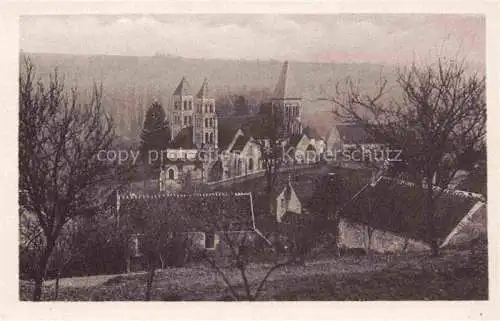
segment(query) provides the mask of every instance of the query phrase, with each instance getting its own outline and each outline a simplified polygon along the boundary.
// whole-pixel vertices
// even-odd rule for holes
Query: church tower
[[[210,150],[218,149],[218,125],[217,116],[215,108],[215,99],[210,98],[207,79],[205,78],[201,87],[196,96],[194,124],[194,133],[193,137],[195,145],[199,148]]]
[[[301,117],[302,111],[302,103],[301,105],[302,97],[299,88],[292,77],[288,61],[285,61],[284,63],[271,100],[272,106],[272,112],[280,118],[280,134],[285,137],[289,137],[293,135],[297,135],[302,133]]]
[[[170,113],[169,118],[171,129],[171,139],[173,140],[179,133],[182,129],[193,126],[194,118],[194,100],[191,89],[188,82],[184,76],[173,93],[170,109]]]

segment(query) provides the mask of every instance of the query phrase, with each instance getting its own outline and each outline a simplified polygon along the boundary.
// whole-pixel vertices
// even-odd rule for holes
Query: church
[[[305,154],[312,151],[317,155],[323,152],[322,140],[317,137],[310,137],[304,132],[301,120],[302,110],[302,99],[300,91],[291,74],[289,62],[285,60],[271,99],[263,103],[259,114],[241,118],[224,117],[218,113],[214,98],[211,94],[208,80],[204,79],[198,92],[193,91],[187,79],[183,77],[171,97],[166,113],[171,129],[171,147],[167,151],[167,157],[163,161],[159,179],[161,191],[176,192],[188,186],[246,176],[263,171],[261,148],[269,143],[270,134],[264,129],[264,123],[270,119],[275,119],[275,137],[279,137],[285,153],[292,149],[294,157],[301,152]],[[297,163],[303,162],[297,157]],[[312,161],[319,161],[316,157]]]

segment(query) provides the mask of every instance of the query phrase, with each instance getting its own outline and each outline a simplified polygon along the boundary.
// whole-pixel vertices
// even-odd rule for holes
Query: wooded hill
[[[221,117],[231,113],[235,96],[242,95],[247,99],[250,111],[254,111],[259,102],[269,96],[277,80],[283,61],[192,59],[169,56],[147,57],[117,56],[86,56],[63,54],[21,53],[29,55],[37,67],[37,74],[43,78],[56,67],[65,76],[66,86],[77,86],[82,93],[90,92],[94,82],[102,82],[104,90],[104,104],[115,117],[121,135],[131,138],[136,138],[142,125],[145,110],[156,97],[166,109],[173,91],[182,77],[186,76],[190,83],[193,91],[197,91],[205,77],[209,80],[210,87],[218,101],[218,110]],[[387,77],[390,83],[394,81],[394,67],[369,64],[339,63],[312,63],[292,61],[295,81],[303,90],[303,120],[306,125],[315,127],[321,136],[326,136],[334,120],[331,110],[332,104],[322,99],[335,92],[335,84],[347,77],[360,80],[362,85],[368,89],[382,77]]]

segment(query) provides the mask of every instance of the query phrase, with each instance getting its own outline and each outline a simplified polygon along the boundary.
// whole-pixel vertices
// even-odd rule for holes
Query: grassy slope
[[[261,300],[484,300],[488,298],[487,253],[483,243],[481,249],[472,254],[468,248],[449,249],[439,258],[431,258],[423,254],[414,253],[405,256],[383,255],[376,255],[368,257],[349,257],[311,260],[305,266],[290,266],[277,271],[272,275],[262,293]],[[228,292],[222,280],[209,267],[197,266],[191,267],[166,269],[158,272],[154,283],[153,300],[220,300],[228,297]],[[60,300],[140,300],[144,299],[145,274],[138,273],[124,276],[102,276],[62,280]],[[249,278],[255,288],[258,281],[266,271],[267,264],[254,264],[249,267]],[[23,280],[20,285],[21,300],[29,300],[31,285]],[[229,273],[230,280],[241,291],[241,280],[236,272]],[[44,290],[44,298],[48,300],[53,294],[53,282],[48,282]]]

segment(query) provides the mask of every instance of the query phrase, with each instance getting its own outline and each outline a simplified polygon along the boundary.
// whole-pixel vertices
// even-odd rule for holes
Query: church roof
[[[241,129],[246,136],[251,137],[255,139],[259,139],[268,136],[263,125],[263,115],[246,115],[244,116],[232,116],[220,117],[218,120],[218,131],[219,147],[223,149],[227,148],[234,137],[239,128]]]
[[[242,126],[247,119],[242,117],[220,117],[218,120],[218,145],[220,149],[225,150],[229,145],[232,141],[234,137],[237,132]]]
[[[195,144],[193,142],[193,128],[194,127],[190,126],[182,129],[177,135],[174,139],[172,143],[172,148],[176,148],[193,149],[197,148]]]
[[[208,82],[206,78],[205,78],[203,82],[201,87],[196,96],[198,98],[208,98],[209,93],[208,88]]]
[[[187,96],[192,95],[191,87],[186,79],[186,77],[183,77],[174,92],[174,95]]]
[[[280,75],[273,94],[273,99],[301,99],[302,95],[299,89],[300,88],[295,82],[295,80],[290,69],[289,62],[285,61],[282,68]]]

